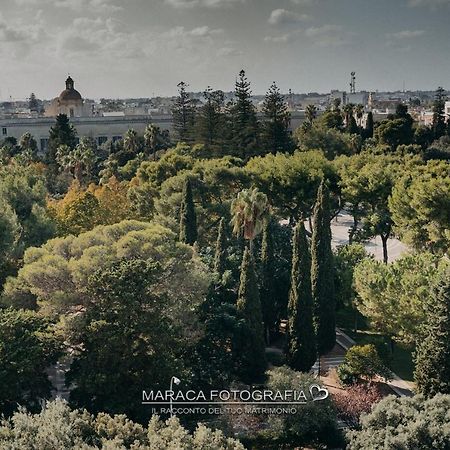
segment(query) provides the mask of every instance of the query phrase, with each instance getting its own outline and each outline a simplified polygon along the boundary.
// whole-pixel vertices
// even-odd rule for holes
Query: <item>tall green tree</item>
[[[264,222],[268,217],[269,212],[269,208],[267,195],[255,188],[253,189],[244,189],[238,193],[237,198],[232,202],[231,207],[233,233],[237,236],[242,236],[249,241],[251,251],[252,249],[253,240],[263,230]]]
[[[60,353],[61,346],[56,337],[55,329],[49,321],[33,311],[29,311],[9,309],[1,309],[0,314],[0,411],[7,415],[17,408],[17,404],[39,411],[41,399],[50,397],[51,385],[47,375],[46,370],[51,364],[55,363]]]
[[[204,144],[209,148],[213,148],[221,143],[223,138],[224,118],[223,110],[224,104],[224,93],[219,90],[214,90],[209,86],[203,93],[204,102],[203,106],[199,108],[196,118],[195,135],[197,141]]]
[[[275,300],[276,298],[274,285],[275,269],[275,264],[274,245],[272,231],[272,221],[266,219],[264,225],[262,236],[260,263],[260,294],[265,330],[266,342],[270,343],[271,337],[276,333],[277,318]]]
[[[435,99],[433,105],[433,118],[432,127],[434,134],[434,138],[438,139],[445,134],[446,130],[445,115],[445,109],[446,93],[443,87],[438,87],[435,93]]]
[[[315,323],[317,338],[318,350],[321,355],[331,351],[335,344],[336,338],[335,328],[336,320],[335,313],[336,301],[335,296],[333,256],[331,246],[331,239],[329,193],[327,186],[322,182],[318,190],[316,203],[314,208],[312,242],[311,246],[312,260],[311,278],[315,315]]]
[[[293,252],[291,278],[291,286],[289,295],[288,314],[288,352],[289,364],[293,369],[308,373],[316,360],[317,356],[316,339],[314,326],[313,303],[311,281],[311,260],[305,228],[303,222],[299,222],[294,230],[293,241]]]
[[[220,275],[222,275],[226,269],[227,245],[226,233],[225,226],[225,219],[221,218],[218,231],[218,234],[216,242],[214,261],[214,271]]]
[[[193,129],[195,121],[195,108],[191,97],[187,91],[189,85],[182,81],[177,85],[178,89],[178,96],[176,99],[172,109],[173,122],[173,126],[179,140],[180,141],[189,142],[192,138]]]
[[[292,149],[292,139],[289,131],[290,121],[290,114],[287,108],[287,104],[284,97],[281,93],[275,82],[270,87],[266,94],[263,107],[264,117],[264,122],[262,126],[262,130],[263,144],[267,151],[274,153],[279,152],[288,151]]]
[[[153,124],[148,124],[144,132],[145,151],[147,155],[153,155],[153,159],[156,160],[156,155],[159,150],[167,149],[169,147],[170,143],[168,131],[164,130],[163,132],[157,125]]]
[[[364,132],[364,136],[367,140],[367,138],[372,138],[374,133],[374,124],[373,115],[372,111],[369,111],[367,115],[366,124]]]
[[[56,157],[58,149],[61,145],[67,145],[71,150],[77,145],[76,135],[76,131],[66,114],[59,114],[56,118],[56,123],[51,127],[50,132],[47,152],[45,157],[45,161],[53,172],[56,173],[58,167]]]
[[[248,382],[261,380],[264,375],[266,365],[263,318],[255,268],[254,260],[250,250],[246,247],[244,254],[242,263],[237,303],[237,308],[244,323],[244,327],[241,334],[241,338],[238,347],[240,363],[240,373],[243,381]]]
[[[180,213],[180,233],[179,237],[181,242],[192,245],[197,241],[198,234],[197,227],[197,220],[194,203],[191,182],[189,178],[187,178],[184,185]]]
[[[424,338],[419,341],[415,355],[415,369],[414,376],[418,391],[428,397],[431,397],[439,393],[446,394],[450,394],[450,271],[449,269],[436,289],[433,298],[428,306],[427,322],[424,328]]]
[[[259,133],[259,127],[256,113],[256,109],[251,98],[252,93],[250,83],[247,78],[244,70],[241,70],[236,81],[235,88],[235,100],[230,109],[231,120],[232,124],[232,144],[234,147],[233,151],[239,156],[245,159],[254,155],[258,150],[259,141],[258,137]]]

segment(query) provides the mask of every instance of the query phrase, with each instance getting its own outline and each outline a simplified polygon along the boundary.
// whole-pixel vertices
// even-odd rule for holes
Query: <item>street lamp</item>
[[[179,385],[181,382],[182,381],[178,378],[174,376],[171,378],[170,387],[171,396],[170,399],[170,417],[173,417],[173,408],[172,404],[173,398],[173,384]]]

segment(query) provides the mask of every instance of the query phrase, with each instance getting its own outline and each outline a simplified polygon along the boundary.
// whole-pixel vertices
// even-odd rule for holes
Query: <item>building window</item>
[[[105,136],[99,136],[97,140],[98,140],[98,144],[99,146],[105,143],[106,141],[107,143],[108,138]]]
[[[2,129],[2,135],[5,135],[3,136],[7,135],[7,129],[8,128],[4,127]]]
[[[113,142],[114,142],[118,141],[122,139],[122,136],[113,136],[113,140],[112,138]]]
[[[74,109],[72,108],[70,108],[70,117],[73,118],[75,114],[74,113]]]

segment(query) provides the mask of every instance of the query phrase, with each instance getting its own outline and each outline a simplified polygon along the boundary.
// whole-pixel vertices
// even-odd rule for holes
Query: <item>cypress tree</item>
[[[365,138],[373,138],[374,128],[373,113],[370,111],[369,110],[367,117],[366,125],[364,135]]]
[[[314,307],[317,342],[319,354],[322,355],[332,350],[335,344],[336,339],[335,328],[335,294],[334,279],[333,256],[331,248],[331,239],[329,195],[328,189],[323,181],[318,189],[317,200],[314,209],[314,214],[312,240],[311,248],[312,258],[311,278]]]
[[[271,220],[266,220],[264,224],[261,249],[261,279],[260,294],[265,331],[266,341],[269,345],[271,336],[275,333],[277,320],[275,303],[274,278],[275,265],[274,254],[274,246],[272,234]]]
[[[288,353],[289,363],[292,368],[304,372],[309,372],[317,359],[316,340],[314,327],[313,308],[313,303],[311,283],[311,261],[305,229],[303,222],[301,222],[294,228],[293,243],[293,253],[291,277],[291,286],[289,295],[288,314]]]
[[[248,382],[262,379],[266,366],[263,319],[260,299],[255,270],[254,261],[249,249],[245,249],[241,267],[240,282],[237,303],[237,308],[244,323],[244,328],[239,345],[240,370],[243,381]]]
[[[444,135],[446,130],[445,117],[445,107],[446,95],[445,91],[442,87],[438,87],[435,93],[435,99],[433,105],[433,118],[432,127],[434,134],[434,138],[438,139]]]
[[[195,208],[193,198],[191,183],[189,179],[186,179],[183,190],[183,194],[181,207],[180,214],[180,233],[179,237],[180,241],[190,245],[193,245],[197,240],[197,224]]]
[[[223,274],[226,269],[226,240],[225,221],[223,217],[220,221],[217,240],[216,242],[214,264],[214,271],[221,275]]]
[[[52,171],[56,172],[58,165],[56,161],[56,155],[58,148],[62,145],[67,145],[71,150],[77,145],[76,136],[76,132],[74,128],[70,123],[69,118],[64,114],[59,114],[56,118],[55,124],[51,127],[49,137],[47,153],[46,152],[45,161],[49,166]]]
[[[424,331],[424,339],[418,344],[415,355],[415,368],[414,377],[419,392],[430,398],[438,393],[450,394],[450,273],[448,273],[446,278],[437,286],[434,300],[428,309],[428,319]]]

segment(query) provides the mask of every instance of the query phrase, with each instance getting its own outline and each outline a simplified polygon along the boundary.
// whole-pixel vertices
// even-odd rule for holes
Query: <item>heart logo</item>
[[[326,399],[329,395],[329,391],[325,388],[319,385],[315,384],[314,384],[310,386],[309,390],[313,401],[318,401]]]

